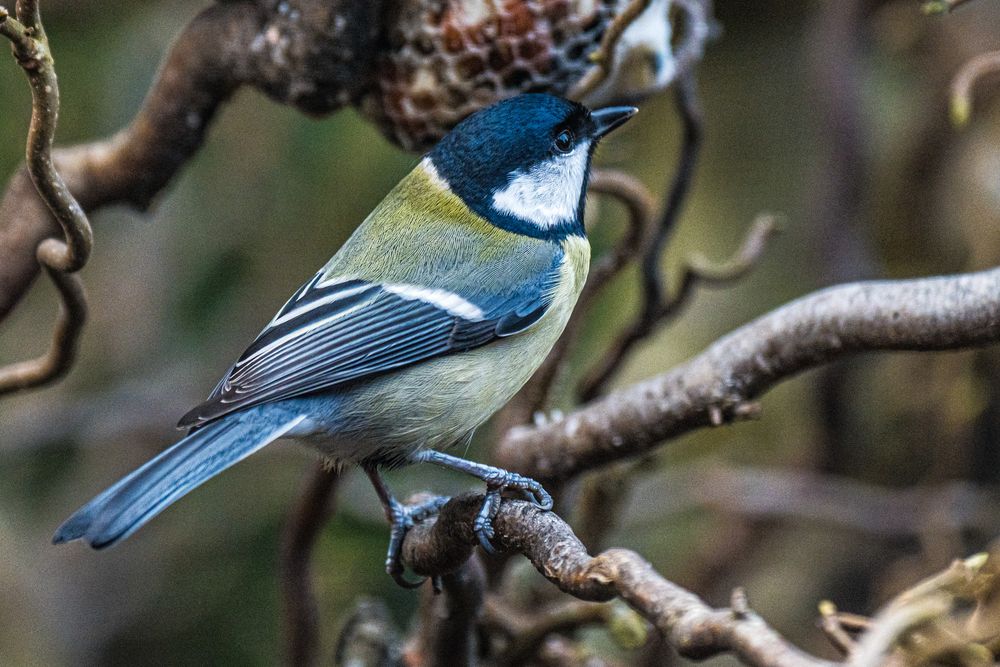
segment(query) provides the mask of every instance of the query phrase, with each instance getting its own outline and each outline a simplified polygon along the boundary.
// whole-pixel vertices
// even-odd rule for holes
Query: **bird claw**
[[[392,522],[386,560],[386,571],[400,587],[411,589],[417,588],[423,584],[427,578],[423,577],[418,580],[408,580],[405,575],[405,569],[401,557],[402,544],[408,530],[418,523],[436,515],[449,498],[444,496],[434,496],[427,500],[411,505],[404,505],[393,499],[389,508]]]
[[[492,542],[496,534],[492,524],[500,509],[501,497],[502,492],[506,490],[518,491],[530,502],[544,511],[550,511],[553,507],[553,500],[551,496],[537,481],[519,474],[500,470],[496,475],[487,480],[487,492],[482,506],[473,524],[474,531],[483,550],[493,556],[497,551]]]

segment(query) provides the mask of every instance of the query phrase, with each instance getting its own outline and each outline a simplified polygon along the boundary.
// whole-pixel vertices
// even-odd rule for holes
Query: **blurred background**
[[[312,454],[288,445],[268,448],[190,495],[120,547],[100,554],[76,544],[54,549],[48,542],[56,526],[85,500],[177,438],[175,419],[202,398],[292,291],[322,264],[417,158],[394,147],[352,110],[317,121],[245,90],[223,109],[204,147],[147,215],[116,207],[96,214],[94,256],[83,273],[92,308],[78,361],[68,378],[53,387],[0,400],[0,664],[275,664],[282,653],[277,561],[279,525],[313,464]],[[922,15],[919,1],[720,2],[715,10],[724,30],[698,70],[707,135],[695,182],[663,268],[673,277],[692,252],[721,260],[737,247],[752,218],[762,210],[784,214],[784,230],[749,277],[730,289],[699,292],[679,319],[640,347],[616,382],[624,385],[672,367],[721,335],[782,303],[822,286],[859,278],[920,276],[992,267],[1000,260],[1000,83],[994,78],[979,85],[971,124],[959,132],[948,123],[946,87],[963,61],[1000,45],[1000,5],[981,0],[941,18]],[[690,435],[662,448],[644,469],[608,543],[637,549],[665,575],[716,604],[726,604],[733,585],[745,585],[753,607],[790,639],[809,650],[834,657],[815,625],[817,601],[828,597],[845,610],[869,614],[891,595],[1000,535],[1000,349],[960,353],[868,355],[784,383],[764,398],[761,420]],[[206,2],[53,0],[43,4],[64,98],[58,140],[66,145],[112,134],[134,114],[172,37]],[[411,616],[418,596],[397,588],[382,570],[388,532],[378,502],[363,476],[351,473],[314,558],[326,656],[340,622],[359,595],[382,596],[401,625]],[[645,103],[637,119],[603,146],[597,161],[638,175],[655,193],[663,193],[673,173],[680,129],[669,92]],[[40,280],[12,317],[0,324],[0,364],[38,354],[49,337],[57,302],[49,282]],[[633,313],[638,295],[635,269],[624,272],[602,299],[572,362],[574,373],[586,371]],[[27,85],[12,59],[0,57],[0,174],[10,175],[21,159],[30,108]],[[423,489],[454,493],[471,487],[464,478],[413,467],[388,476],[400,495]],[[597,204],[589,224],[597,253],[616,239],[623,222],[616,206]],[[483,428],[470,455],[484,457],[492,433]],[[593,632],[595,651],[620,652],[601,631]]]

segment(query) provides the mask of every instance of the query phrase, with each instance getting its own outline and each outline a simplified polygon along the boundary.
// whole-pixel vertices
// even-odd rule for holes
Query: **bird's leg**
[[[399,586],[406,588],[417,588],[426,580],[411,581],[405,578],[401,555],[402,543],[408,530],[416,523],[435,515],[450,498],[442,496],[436,496],[415,505],[402,505],[391,493],[381,477],[376,467],[367,465],[363,467],[371,482],[382,504],[387,518],[391,525],[390,537],[386,560],[386,571]],[[436,592],[440,588],[439,582],[433,581]]]
[[[543,510],[551,510],[553,506],[553,499],[538,482],[527,477],[498,468],[473,462],[433,450],[424,450],[413,455],[411,461],[430,463],[471,475],[483,480],[487,486],[487,493],[482,507],[476,518],[473,527],[481,546],[489,553],[496,552],[491,542],[494,535],[492,523],[500,508],[501,495],[504,490],[515,490],[524,494],[530,501]]]

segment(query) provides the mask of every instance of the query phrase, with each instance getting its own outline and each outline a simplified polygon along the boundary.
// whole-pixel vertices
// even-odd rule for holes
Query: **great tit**
[[[398,551],[415,515],[435,511],[441,500],[416,508],[397,503],[382,481],[379,470],[423,461],[470,474],[486,482],[488,494],[474,528],[487,549],[502,491],[519,491],[547,510],[552,499],[535,480],[441,452],[463,441],[521,388],[543,361],[565,326],[587,276],[590,252],[583,224],[585,194],[593,152],[600,138],[635,114],[635,107],[614,107],[593,111],[577,103],[546,94],[528,94],[502,101],[463,120],[401,180],[322,269],[296,291],[220,381],[207,400],[182,417],[178,426],[190,428],[190,434],[103,492],[66,520],[53,537],[56,544],[81,538],[98,550],[123,540],[190,490],[275,440],[289,437],[314,447],[334,465],[358,464],[368,473],[392,524],[387,570],[404,584]]]

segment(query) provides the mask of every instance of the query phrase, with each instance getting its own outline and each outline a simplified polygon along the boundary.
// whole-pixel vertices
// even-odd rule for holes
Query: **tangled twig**
[[[0,34],[10,40],[15,58],[28,78],[32,96],[32,110],[26,149],[27,174],[45,205],[62,229],[63,239],[50,238],[38,241],[33,256],[54,282],[61,298],[61,310],[49,350],[39,358],[0,368],[0,395],[47,384],[63,375],[72,363],[87,312],[82,284],[76,274],[86,263],[92,247],[92,232],[86,216],[54,166],[51,151],[58,119],[60,96],[54,63],[42,22],[37,0],[18,0],[15,18],[0,6]]]

